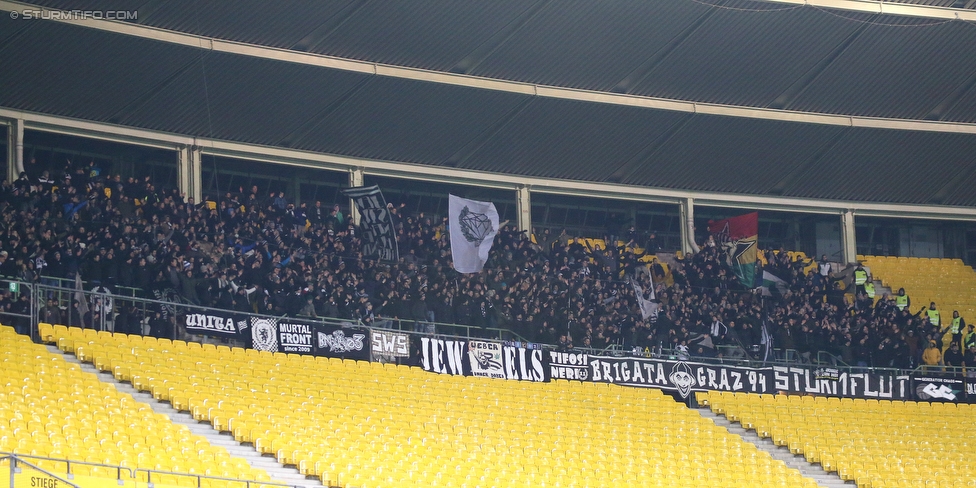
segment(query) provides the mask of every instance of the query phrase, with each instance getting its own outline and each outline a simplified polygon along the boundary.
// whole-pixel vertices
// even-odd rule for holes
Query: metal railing
[[[391,318],[380,318],[373,321],[371,327],[384,330],[394,330],[400,332],[414,333],[443,336],[450,336],[468,338],[476,338],[506,341],[507,340],[523,342],[530,342],[513,331],[507,329],[495,327],[486,327],[407,319]],[[357,325],[365,325],[361,323],[357,321]]]
[[[292,485],[270,481],[248,480],[243,480],[235,478],[220,477],[214,476],[191,473],[182,473],[140,468],[135,470],[136,477],[140,473],[146,473],[147,477],[146,482],[149,488],[155,487],[152,478],[153,474],[157,474],[157,478],[164,476],[186,477],[195,478],[197,488],[202,488],[202,480],[223,481],[235,483],[240,483],[246,488],[251,488],[252,485],[261,486],[274,486],[290,488],[304,488],[304,485]]]
[[[146,474],[146,482],[150,488],[155,484],[152,479],[154,475],[158,478],[162,476],[187,477],[196,479],[198,488],[201,488],[203,480],[223,481],[239,483],[245,487],[249,488],[253,485],[258,486],[273,486],[289,488],[303,488],[304,485],[293,485],[279,482],[243,479],[215,476],[203,474],[183,472],[176,472],[144,468],[131,468],[123,466],[73,460],[5,452],[0,452],[0,461],[11,458],[15,463],[22,463],[57,478],[61,477],[22,459],[28,459],[66,464],[65,472],[69,480],[74,479],[75,473],[72,472],[72,466],[88,466],[106,468],[116,471],[116,480],[124,481],[122,474],[123,470],[128,473],[128,479],[138,480],[140,472]],[[73,487],[78,488],[75,484],[67,483]]]
[[[30,458],[35,456],[25,456],[16,454],[0,452],[0,464],[4,461],[9,461],[9,488],[15,488],[16,482],[16,475],[22,473],[22,468],[18,465],[22,464],[48,476],[53,479],[73,488],[81,488],[76,484],[72,483],[53,473],[29,462],[23,460],[22,457],[26,457]],[[32,480],[32,486],[34,485]]]
[[[65,288],[74,289],[76,280],[72,279],[55,277],[40,275],[40,284],[61,288]],[[115,293],[113,294],[120,296],[133,297],[137,297],[142,290],[138,288],[115,285],[110,287]],[[89,289],[94,288],[95,282],[83,281],[83,285],[85,289]],[[100,286],[105,284],[99,282]]]
[[[129,471],[129,478],[135,478],[134,469],[126,467],[106,464],[82,461],[74,461],[62,458],[55,458],[32,455],[28,455],[15,453],[8,453],[0,452],[0,455],[18,458],[24,458],[42,461],[50,461],[58,463],[65,463],[65,472],[71,480],[73,477],[72,466],[81,465],[97,467],[102,467],[116,470],[116,475],[117,479],[122,479],[122,470]],[[31,465],[36,469],[42,469],[35,466]]]
[[[71,300],[80,292],[85,298],[86,303],[104,307],[105,314],[90,327],[100,331],[132,333],[142,335],[154,333],[159,337],[244,347],[244,342],[230,338],[216,338],[188,333],[176,319],[178,315],[189,313],[208,313],[218,315],[234,315],[249,318],[283,319],[283,316],[273,316],[219,309],[177,302],[97,293],[0,279],[0,288],[11,282],[17,283],[20,294],[27,293],[30,298],[30,314],[0,313],[0,319],[5,314],[21,322],[35,341],[39,341],[36,325],[39,321],[40,311],[47,297],[66,296]],[[721,357],[702,357],[689,354],[688,359],[696,362],[753,367],[810,365],[835,367],[858,372],[869,371],[894,371],[906,374],[921,371],[922,367],[911,369],[849,365],[827,351],[819,351],[814,358],[805,358],[794,349],[778,349],[779,356],[771,360],[759,360],[740,346],[719,345],[716,350],[723,352]],[[509,329],[391,318],[378,318],[368,327],[416,335],[523,342],[532,343]],[[649,350],[629,348],[619,344],[611,344],[604,348],[591,348],[573,347],[573,351],[596,355],[669,358],[676,359],[679,355],[678,351],[660,348]],[[367,327],[362,321],[345,319],[290,317],[305,322],[345,327],[354,326]],[[115,315],[122,307],[130,307],[137,311],[128,324],[120,324]],[[158,313],[165,321],[165,330],[149,330],[149,316]],[[964,368],[933,366],[924,371],[937,371],[942,374],[959,374],[967,372]],[[61,325],[80,326],[70,312]],[[543,344],[547,349],[564,350],[561,346]],[[132,330],[132,319],[139,330]],[[119,330],[124,325],[130,329]]]

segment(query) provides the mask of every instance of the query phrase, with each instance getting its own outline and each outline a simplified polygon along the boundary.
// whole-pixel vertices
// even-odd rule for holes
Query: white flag
[[[499,216],[492,202],[482,202],[465,199],[454,195],[449,195],[449,221],[451,241],[451,251],[455,269],[462,273],[476,273],[482,271],[497,232],[499,224]]]
[[[74,299],[79,302],[79,311],[82,321],[84,321],[84,317],[89,311],[87,300],[84,293],[83,284],[80,276],[80,272],[76,272],[75,285],[75,292]]]
[[[655,298],[655,291],[653,285],[651,287],[651,292],[649,298],[645,298],[643,295],[643,290],[636,280],[631,280],[643,320],[652,317],[657,317],[660,306],[658,303],[654,302]]]

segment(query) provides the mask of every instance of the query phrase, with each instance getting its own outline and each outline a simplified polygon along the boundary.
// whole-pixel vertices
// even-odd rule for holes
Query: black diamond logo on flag
[[[467,206],[464,206],[459,214],[458,223],[462,234],[468,242],[472,242],[475,246],[479,246],[482,242],[492,231],[491,222],[487,215],[478,213],[471,212]]]

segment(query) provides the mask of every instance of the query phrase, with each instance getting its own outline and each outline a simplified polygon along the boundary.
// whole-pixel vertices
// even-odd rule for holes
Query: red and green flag
[[[743,285],[750,288],[754,287],[757,256],[758,212],[748,214],[717,221],[709,221],[709,231],[714,237],[717,245],[726,253],[728,262]]]

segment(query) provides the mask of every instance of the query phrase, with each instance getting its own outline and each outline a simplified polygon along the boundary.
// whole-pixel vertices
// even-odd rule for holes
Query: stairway
[[[294,467],[287,467],[278,462],[274,457],[263,456],[250,445],[240,444],[231,434],[217,432],[210,423],[197,421],[189,413],[175,410],[169,403],[158,401],[149,393],[136,391],[130,384],[117,381],[111,374],[98,371],[92,364],[81,362],[73,355],[63,353],[56,346],[48,345],[48,350],[54,353],[62,354],[66,361],[79,364],[83,371],[95,374],[102,382],[112,384],[119,391],[131,395],[135,400],[149,405],[155,412],[167,415],[173,423],[186,425],[192,433],[205,437],[212,445],[224,447],[231,456],[244,459],[253,467],[265,470],[274,482],[302,488],[325,488],[317,478],[307,478]]]
[[[875,293],[876,297],[883,297],[886,295],[893,299],[896,293],[890,288],[883,286],[881,280],[875,279],[873,282],[875,286]]]
[[[731,433],[738,435],[745,441],[754,444],[760,449],[769,453],[773,459],[781,460],[789,467],[800,471],[805,477],[813,479],[823,488],[838,488],[855,486],[855,482],[845,482],[837,474],[824,471],[820,465],[807,462],[803,455],[794,455],[785,446],[776,446],[771,439],[762,439],[753,431],[746,430],[737,424],[733,424],[723,416],[716,414],[705,408],[697,409],[700,415],[713,421],[716,425],[724,427]]]

